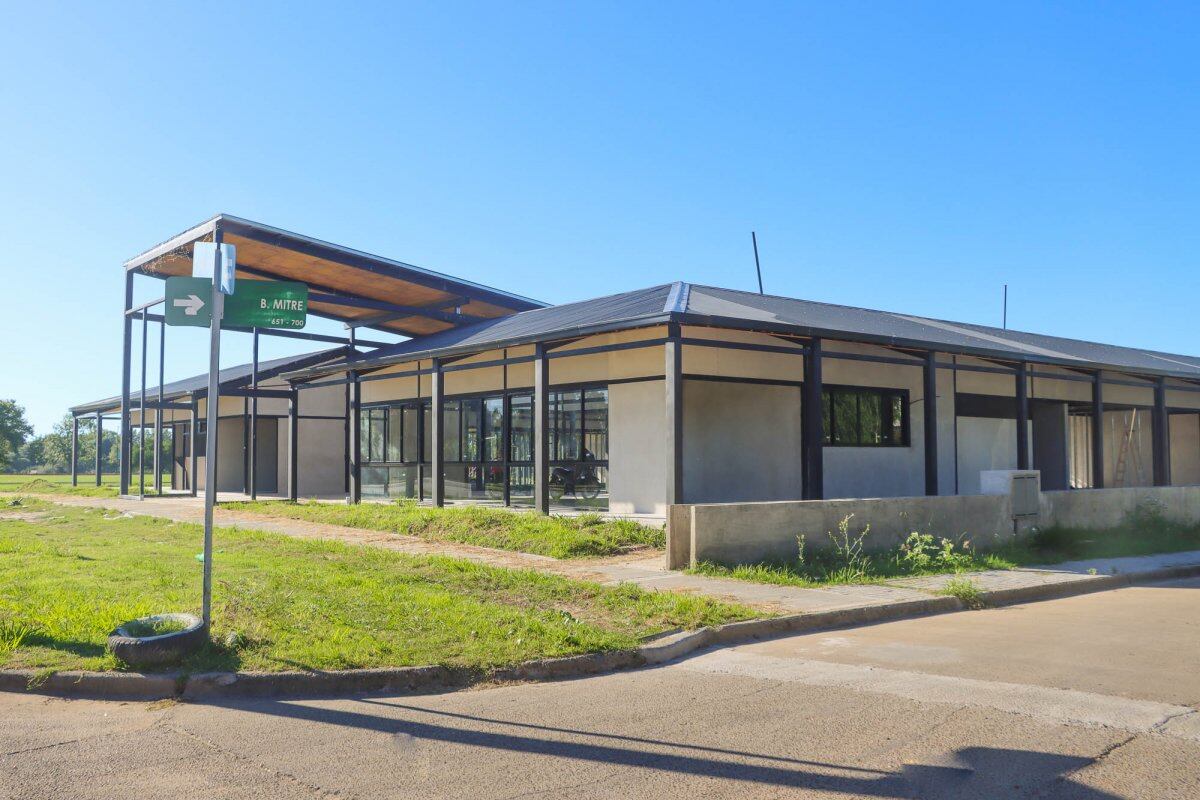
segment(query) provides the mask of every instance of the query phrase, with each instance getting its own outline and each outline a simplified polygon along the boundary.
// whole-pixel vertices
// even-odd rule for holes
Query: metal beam
[[[251,389],[254,393],[251,396],[249,443],[249,486],[251,500],[257,500],[257,479],[258,445],[257,439],[258,429],[258,393],[259,341],[259,329],[254,327],[252,337]]]
[[[924,433],[924,462],[925,494],[929,496],[939,495],[937,391],[937,368],[936,353],[930,350],[926,355],[923,368],[923,411]]]
[[[147,346],[148,342],[148,322],[144,313],[142,320],[141,370],[141,385],[139,397],[140,402],[139,417],[138,459],[139,477],[139,496],[144,499],[145,495],[144,453],[146,425],[145,419],[146,401]]]
[[[197,419],[198,415],[198,401],[193,397],[190,410],[189,431],[189,459],[190,463],[188,487],[192,497],[197,497],[197,481],[198,451],[196,438],[198,431]]]
[[[1104,488],[1105,483],[1104,456],[1104,442],[1105,432],[1103,415],[1104,411],[1103,389],[1104,383],[1101,371],[1097,371],[1094,375],[1092,389],[1092,488]]]
[[[539,514],[549,514],[549,492],[549,363],[545,345],[539,342],[535,347],[533,412],[534,434],[534,507]]]
[[[682,348],[680,329],[677,324],[668,324],[668,335],[664,345],[665,419],[667,468],[666,485],[666,504],[684,503],[683,461],[683,381]]]
[[[1021,363],[1015,373],[1015,387],[1017,410],[1017,468],[1021,470],[1030,470],[1029,409],[1027,368],[1026,363]]]
[[[153,461],[154,473],[154,488],[156,494],[162,494],[161,462],[160,464],[163,431],[162,420],[162,405],[164,398],[165,348],[165,334],[166,326],[165,320],[160,326],[158,385],[158,404],[155,411],[154,445],[155,449]]]
[[[72,486],[77,486],[78,448],[79,420],[77,416],[72,415],[71,455],[71,466],[70,473]]]
[[[823,461],[824,437],[822,375],[822,341],[818,338],[813,338],[805,357],[803,369],[804,375],[802,409],[802,434],[801,438],[803,498],[810,500],[824,499]]]
[[[130,457],[132,452],[130,440],[130,396],[132,329],[132,317],[127,313],[132,305],[134,272],[126,272],[123,314],[123,345],[122,376],[119,469],[119,494],[128,496],[130,485]]]
[[[1170,420],[1166,402],[1166,379],[1161,377],[1156,382],[1154,388],[1154,404],[1152,414],[1153,454],[1153,478],[1155,486],[1170,486],[1172,482],[1170,456]]]
[[[98,488],[102,483],[102,453],[103,431],[103,416],[98,411],[95,415],[95,442],[96,446],[95,455],[95,484]]]
[[[294,391],[288,405],[288,439],[289,443],[288,498],[293,501],[298,501],[298,413],[299,393]]]
[[[422,317],[453,324],[464,324],[481,321],[487,318],[474,315],[465,314],[460,311],[449,312],[441,310],[447,307],[460,307],[469,302],[469,298],[461,297],[452,297],[445,300],[423,305],[413,306],[382,303],[377,305],[390,307],[390,309],[381,314],[359,319],[348,320],[344,323],[346,328],[376,327],[391,321],[413,317]],[[310,302],[333,302],[333,299],[325,300],[320,298],[332,296],[324,295],[314,295],[310,293],[309,298]],[[344,305],[354,305],[352,302]]]
[[[361,386],[356,380],[349,383],[350,399],[349,430],[349,466],[349,498],[352,503],[359,503],[361,499]]]
[[[431,427],[432,438],[430,462],[431,466],[432,500],[435,506],[442,507],[445,503],[444,459],[445,431],[443,407],[445,394],[444,378],[440,359],[434,359],[431,380],[432,387],[430,413],[432,414]]]

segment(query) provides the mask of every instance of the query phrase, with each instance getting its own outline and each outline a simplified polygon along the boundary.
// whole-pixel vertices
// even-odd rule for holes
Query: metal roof
[[[125,270],[156,277],[190,275],[193,244],[211,239],[219,227],[224,241],[237,246],[238,280],[277,280],[300,281],[309,285],[309,312],[356,326],[371,327],[408,336],[423,335],[546,305],[532,299],[395,260],[381,257],[227,214],[219,214],[125,262]]]
[[[462,354],[539,341],[551,340],[671,322],[810,336],[1011,361],[1024,361],[1087,369],[1105,369],[1200,380],[1200,357],[1179,355],[895,313],[678,282],[575,303],[532,310],[386,346],[343,361],[283,374],[285,378],[301,379],[353,369],[369,369],[428,357]]]
[[[286,371],[305,368],[345,356],[351,348],[346,346],[301,355],[279,358],[259,362],[259,381],[275,377]],[[172,400],[196,394],[207,394],[208,376],[207,372],[162,385],[164,400]],[[219,375],[220,386],[224,389],[248,384],[252,374],[252,365],[248,363],[221,369]],[[122,398],[118,396],[70,407],[71,414],[82,414],[113,411],[119,412]],[[156,386],[147,388],[146,393],[148,402],[157,400],[159,390]],[[141,394],[139,390],[130,392],[131,402],[135,404],[140,401]]]

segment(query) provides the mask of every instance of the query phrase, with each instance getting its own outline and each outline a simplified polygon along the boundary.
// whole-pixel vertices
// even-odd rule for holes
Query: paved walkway
[[[898,579],[881,584],[801,588],[687,574],[665,569],[662,552],[648,551],[602,559],[568,560],[448,542],[433,541],[401,534],[274,517],[217,507],[215,514],[216,526],[270,531],[300,538],[332,540],[369,545],[412,554],[452,556],[503,567],[529,569],[609,584],[627,582],[649,589],[688,592],[707,595],[777,613],[789,614],[850,609],[925,599],[944,588],[952,578],[968,578],[985,591],[990,591],[1089,581],[1108,575],[1200,564],[1200,551],[1071,562],[1051,566]],[[45,498],[64,505],[105,508],[123,513],[161,517],[183,522],[203,523],[203,503],[185,495],[142,500],[69,496],[65,495]]]

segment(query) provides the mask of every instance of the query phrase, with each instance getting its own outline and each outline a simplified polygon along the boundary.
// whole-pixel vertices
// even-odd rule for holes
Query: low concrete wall
[[[966,537],[974,546],[985,549],[1001,543],[1030,528],[1054,526],[1100,529],[1115,527],[1140,507],[1156,506],[1167,519],[1189,523],[1200,522],[1200,486],[1041,491],[1036,515],[1014,520],[1012,498],[1008,495],[981,495],[682,505],[672,506],[668,515],[667,567],[675,570],[704,560],[733,565],[793,559],[798,553],[797,536],[804,534],[808,549],[827,548],[841,521],[851,514],[850,529],[852,536],[871,526],[864,545],[867,550],[890,550],[914,531],[952,538]]]
[[[948,537],[968,536],[974,543],[985,544],[1011,537],[1014,530],[1010,497],[998,495],[952,496],[693,505],[687,526],[678,524],[680,512],[673,507],[668,526],[668,567],[679,568],[705,561],[733,564],[792,559],[798,554],[797,536],[804,534],[808,548],[822,548],[830,546],[829,533],[836,533],[842,520],[851,515],[850,532],[857,536],[868,524],[871,529],[864,546],[872,551],[892,548],[915,530]]]
[[[1168,487],[1140,487],[1042,492],[1039,525],[1075,528],[1108,528],[1117,525],[1141,507],[1154,506],[1168,519],[1185,523],[1200,522],[1200,486],[1173,486]]]

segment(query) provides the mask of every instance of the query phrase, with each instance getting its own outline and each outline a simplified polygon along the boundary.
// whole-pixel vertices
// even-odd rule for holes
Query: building
[[[321,458],[336,460],[349,498],[408,497],[431,503],[483,502],[536,508],[571,507],[664,516],[669,504],[976,494],[984,469],[1037,469],[1045,490],[1200,484],[1200,358],[676,282],[555,307],[439,276],[443,317],[423,315],[397,263],[320,243],[234,218],[218,217],[127,264],[127,282],[135,270],[162,276],[166,259],[178,275],[187,267],[189,243],[220,229],[241,248],[268,240],[279,251],[247,263],[246,276],[309,281],[313,309],[352,324],[405,334],[409,339],[361,351],[362,340],[338,342],[350,350],[275,371],[274,378],[304,404],[309,393],[341,398],[348,440],[344,449],[321,448]],[[324,303],[335,280],[340,306]],[[304,495],[305,457],[294,494]],[[337,259],[337,276],[319,257]],[[367,313],[349,302],[375,303]],[[386,275],[367,267],[390,264]]]

